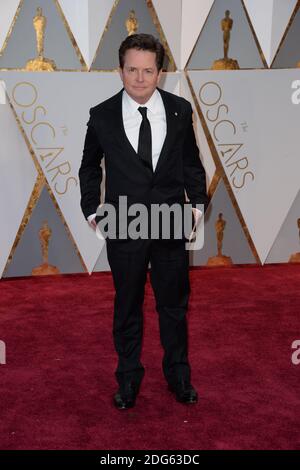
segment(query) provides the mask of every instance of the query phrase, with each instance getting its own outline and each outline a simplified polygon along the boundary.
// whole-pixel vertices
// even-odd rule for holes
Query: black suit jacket
[[[100,186],[102,178],[101,160],[105,155],[105,169],[106,173],[105,190],[105,202],[117,205],[119,196],[126,195],[128,204],[143,203],[147,206],[152,203],[160,204],[165,203],[169,204],[185,202],[185,189],[191,204],[207,204],[206,181],[204,168],[199,157],[199,150],[196,143],[192,122],[192,109],[190,103],[184,99],[157,87],[162,97],[166,113],[167,130],[165,140],[154,173],[144,163],[137,154],[128,139],[125,132],[122,115],[122,93],[124,88],[110,98],[90,109],[90,114],[79,175],[81,194],[81,208],[86,218],[91,214],[95,213],[100,202]]]

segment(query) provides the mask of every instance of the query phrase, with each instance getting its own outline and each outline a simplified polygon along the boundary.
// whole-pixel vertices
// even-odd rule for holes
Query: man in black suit
[[[81,209],[93,229],[102,218],[95,215],[100,202],[100,184],[102,179],[101,160],[105,155],[106,186],[105,191],[105,202],[114,205],[118,217],[121,210],[119,205],[120,197],[126,196],[128,207],[138,203],[143,204],[149,209],[155,204],[166,204],[169,208],[175,203],[183,208],[186,203],[185,191],[193,207],[194,223],[200,215],[197,204],[207,205],[205,172],[200,160],[192,123],[192,108],[187,100],[157,87],[161,75],[164,57],[164,48],[157,39],[147,34],[136,34],[125,38],[119,49],[119,71],[124,88],[112,97],[90,109],[90,114],[79,175],[81,191]],[[114,404],[119,410],[133,407],[145,372],[140,359],[142,342],[144,289],[149,261],[151,265],[150,278],[154,292],[159,321],[161,343],[164,349],[163,372],[170,389],[180,403],[197,403],[197,393],[191,383],[191,373],[188,357],[186,314],[190,289],[188,276],[189,264],[186,237],[175,236],[165,239],[159,230],[159,238],[123,238],[118,231],[116,238],[108,236],[106,240],[108,260],[111,268],[115,290],[113,334],[115,347],[118,355],[118,365],[115,373],[119,386],[114,396]]]

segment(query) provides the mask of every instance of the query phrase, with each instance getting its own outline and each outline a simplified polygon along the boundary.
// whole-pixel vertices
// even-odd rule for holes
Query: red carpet
[[[158,327],[152,291],[148,284],[145,302],[145,331],[143,357],[146,372],[135,409],[121,412],[113,408],[112,397],[117,385],[113,374],[116,364],[111,334],[113,293],[110,273],[95,273],[90,278],[86,275],[5,280],[0,281],[0,340],[5,341],[7,349],[7,365],[0,365],[0,449],[7,449],[206,449],[300,449],[300,367],[291,363],[291,343],[300,337],[300,265],[279,265],[261,267],[238,267],[222,269],[191,269],[192,292],[189,315],[190,356],[193,384],[198,390],[200,399],[198,404],[190,407],[177,403],[166,387],[161,370],[162,353],[159,342]]]

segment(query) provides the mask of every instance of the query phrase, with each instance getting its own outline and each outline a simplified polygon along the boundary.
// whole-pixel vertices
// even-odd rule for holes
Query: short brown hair
[[[160,41],[150,34],[141,33],[139,34],[134,34],[126,37],[126,38],[121,44],[119,50],[119,65],[123,70],[125,55],[127,50],[131,49],[144,50],[156,53],[156,63],[158,71],[162,70],[165,53],[164,48]]]

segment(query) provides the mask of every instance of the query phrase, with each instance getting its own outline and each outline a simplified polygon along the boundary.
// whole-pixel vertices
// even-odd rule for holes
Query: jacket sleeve
[[[95,213],[100,203],[102,174],[101,161],[103,157],[103,151],[99,142],[94,125],[94,121],[92,108],[91,107],[89,120],[87,123],[87,127],[81,164],[79,171],[79,176],[81,196],[81,201],[80,201],[82,212],[86,218],[91,214]]]
[[[185,137],[183,151],[184,180],[184,184],[187,195],[193,207],[197,204],[204,204],[204,210],[206,210],[208,203],[208,199],[206,185],[206,174],[199,155],[199,149],[197,145],[193,126],[192,115],[193,113],[191,105],[189,103],[188,116],[188,120]]]

